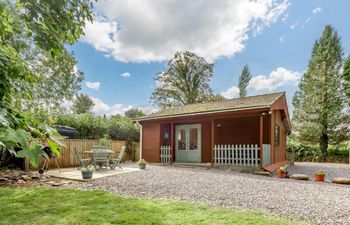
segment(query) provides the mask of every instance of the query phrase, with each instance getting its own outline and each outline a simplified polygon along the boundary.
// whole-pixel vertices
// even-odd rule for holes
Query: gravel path
[[[330,181],[332,178],[337,177],[343,177],[350,178],[350,165],[348,164],[328,163],[322,163],[302,162],[296,162],[294,166],[289,166],[288,170],[290,174],[300,173],[308,175],[312,179],[316,171],[321,170],[325,172],[326,174],[326,181]]]
[[[283,215],[290,218],[294,218],[311,221],[312,223],[325,224],[350,224],[350,186],[330,184],[331,183],[315,183],[311,181],[296,181],[288,179],[279,179],[272,177],[264,177],[251,174],[246,174],[213,169],[208,170],[201,168],[186,168],[154,166],[148,165],[148,169],[144,171],[122,174],[93,181],[84,185],[82,189],[87,189],[96,188],[126,196],[177,199],[208,204],[223,207],[237,207],[247,209],[254,209],[267,211]],[[289,168],[299,173],[314,170],[307,167],[297,165],[294,167]],[[307,170],[302,171],[303,167]]]

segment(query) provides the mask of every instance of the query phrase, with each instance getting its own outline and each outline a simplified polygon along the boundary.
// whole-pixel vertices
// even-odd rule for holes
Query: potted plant
[[[91,179],[93,175],[94,170],[94,166],[92,165],[87,165],[82,167],[81,168],[82,178],[85,179]]]
[[[280,167],[277,171],[277,177],[280,178],[285,178],[286,176],[286,168],[284,167]]]
[[[145,169],[147,164],[147,163],[148,162],[143,159],[142,159],[138,161],[139,169]]]
[[[321,171],[317,171],[314,175],[314,177],[315,181],[319,182],[323,182],[325,179],[325,172],[320,170]]]

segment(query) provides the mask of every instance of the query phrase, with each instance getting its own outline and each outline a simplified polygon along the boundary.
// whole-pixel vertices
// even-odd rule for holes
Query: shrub
[[[325,172],[320,170],[316,172],[315,175],[321,176],[325,176]]]
[[[98,146],[102,146],[106,147],[110,149],[112,149],[112,141],[106,133],[103,137],[104,138],[100,138],[98,142]]]
[[[143,159],[141,159],[137,162],[140,164],[147,164],[147,161]]]
[[[295,161],[314,161],[318,162],[322,161],[333,162],[341,162],[345,163],[348,162],[349,156],[349,152],[347,149],[347,143],[342,143],[338,145],[330,145],[328,149],[327,154],[328,155],[324,156],[318,146],[312,145],[308,145],[299,143],[291,139],[289,139],[287,143],[287,150],[290,155],[294,150],[295,157]]]
[[[92,113],[85,113],[83,114],[65,114],[59,115],[57,119],[56,124],[68,126],[73,127],[77,130],[78,134],[77,138],[84,139],[98,139],[103,138],[107,136],[113,140],[124,140],[130,142],[139,140],[139,126],[133,122],[131,118],[124,116],[117,115],[109,117],[101,116],[96,115]]]
[[[285,173],[286,172],[286,168],[284,167],[280,167],[277,171],[281,173]]]

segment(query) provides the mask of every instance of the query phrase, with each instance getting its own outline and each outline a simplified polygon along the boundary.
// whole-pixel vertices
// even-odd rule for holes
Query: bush
[[[293,154],[292,153],[294,149],[295,157],[295,161],[308,161],[319,162],[323,161],[328,162],[337,162],[344,163],[348,162],[349,158],[349,152],[347,149],[347,143],[342,143],[338,145],[330,145],[328,149],[327,156],[326,154],[325,158],[318,146],[312,145],[308,145],[299,143],[291,139],[289,139],[287,143],[287,150],[289,154]]]
[[[97,145],[99,146],[103,146],[108,148],[111,149],[112,149],[112,141],[109,137],[109,136],[105,134],[103,137],[104,138],[100,138]]]
[[[128,142],[137,141],[139,140],[139,126],[133,122],[131,118],[123,116],[117,115],[111,117],[99,116],[92,113],[85,113],[83,114],[67,114],[59,115],[57,119],[56,124],[68,126],[75,128],[77,130],[78,134],[77,138],[84,139],[100,139],[105,137],[109,137],[113,140],[124,140]]]

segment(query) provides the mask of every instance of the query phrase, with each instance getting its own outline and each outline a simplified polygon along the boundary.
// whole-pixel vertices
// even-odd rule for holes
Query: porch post
[[[175,135],[174,130],[174,125],[172,120],[171,125],[170,139],[171,151],[171,163],[175,161],[175,155],[174,140]]]
[[[260,113],[260,130],[259,134],[260,134],[259,140],[260,148],[260,166],[262,169],[263,165],[263,113]]]
[[[271,110],[271,118],[270,116],[271,120],[270,122],[271,126],[270,124],[271,130],[271,144],[270,163],[273,164],[275,163],[275,131],[274,133],[275,127],[275,111],[273,110]]]
[[[142,144],[143,146],[142,137],[142,131],[143,129],[141,124],[139,122],[140,128],[140,146],[139,144],[140,148],[139,146],[140,152],[139,153],[140,155],[139,160],[143,159],[142,158]]]
[[[215,136],[214,128],[215,129],[214,123],[214,119],[212,119],[211,122],[211,162],[212,166],[214,164],[213,157],[213,152],[215,140],[214,136]]]

